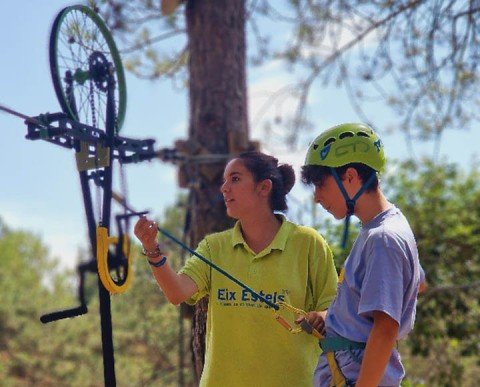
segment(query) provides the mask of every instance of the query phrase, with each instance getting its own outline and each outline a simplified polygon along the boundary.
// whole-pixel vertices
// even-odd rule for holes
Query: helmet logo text
[[[335,154],[337,156],[343,156],[349,153],[353,153],[360,152],[364,153],[368,152],[369,148],[370,148],[369,144],[362,141],[356,141],[356,142],[343,145],[337,147]]]

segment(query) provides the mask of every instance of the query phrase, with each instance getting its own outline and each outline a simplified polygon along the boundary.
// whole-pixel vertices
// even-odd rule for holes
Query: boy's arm
[[[373,316],[374,322],[372,330],[368,339],[356,387],[364,387],[368,386],[377,387],[384,374],[386,366],[389,360],[396,341],[399,327],[397,322],[384,312],[374,311]]]
[[[422,293],[427,289],[427,285],[425,272],[423,268],[421,266],[420,268],[420,282],[419,286],[418,293]]]
[[[419,286],[418,293],[422,293],[426,290],[428,285],[427,285],[426,281],[422,281],[424,282],[421,282]]]

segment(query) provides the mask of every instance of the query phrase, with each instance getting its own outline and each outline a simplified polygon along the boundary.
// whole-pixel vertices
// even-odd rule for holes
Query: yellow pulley
[[[132,260],[130,252],[130,243],[128,237],[125,235],[122,239],[122,251],[127,260],[126,271],[124,275],[125,280],[122,283],[118,283],[112,279],[108,264],[108,253],[110,245],[118,245],[118,237],[109,237],[107,228],[98,225],[96,232],[97,256],[97,268],[100,280],[105,288],[112,294],[119,294],[125,292],[131,284],[133,277]]]

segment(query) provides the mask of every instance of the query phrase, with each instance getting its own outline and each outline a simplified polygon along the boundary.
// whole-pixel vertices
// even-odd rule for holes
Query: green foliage
[[[0,370],[0,379],[3,385],[35,384],[52,385],[60,384],[85,385],[85,381],[100,380],[102,370],[98,369],[99,362],[90,351],[89,342],[94,336],[88,332],[95,332],[93,326],[99,326],[91,313],[88,318],[78,318],[72,321],[63,321],[43,326],[39,320],[40,315],[50,310],[69,307],[77,302],[68,281],[68,276],[55,273],[56,264],[49,256],[47,248],[42,244],[39,238],[26,232],[10,230],[0,219],[0,252],[3,265],[0,275],[0,292],[2,296],[0,307],[0,356],[2,360]]]
[[[85,315],[44,325],[39,320],[41,314],[78,305],[74,281],[76,277],[70,272],[60,273],[54,261],[39,238],[27,232],[10,230],[0,219],[0,253],[3,266],[0,272],[0,291],[2,298],[0,305],[0,378],[3,386],[32,385],[89,386],[104,386],[97,280],[93,274],[86,274],[86,289],[89,312]],[[179,343],[184,346],[182,351],[188,354],[187,341],[179,336],[184,334],[181,325],[187,323],[179,318],[178,308],[168,304],[158,287],[143,256],[139,255],[139,245],[132,247],[134,257],[134,282],[126,293],[112,297],[112,317],[117,386],[143,386],[148,385],[179,386]],[[183,221],[183,208],[179,205],[169,210],[164,223],[178,235]],[[184,385],[192,385],[188,370],[183,371]],[[188,366],[189,358],[183,361]]]
[[[395,172],[388,177],[385,185],[389,188],[389,197],[406,215],[416,235],[421,263],[425,270],[428,286],[427,292],[419,297],[415,329],[409,337],[408,345],[414,360],[409,371],[415,375],[423,358],[426,373],[422,376],[431,385],[441,386],[472,385],[461,377],[468,377],[469,373],[465,363],[467,359],[476,358],[477,364],[470,361],[469,368],[475,367],[479,371],[478,364],[480,333],[480,281],[480,225],[478,221],[480,213],[480,183],[478,166],[474,166],[468,174],[461,173],[458,166],[446,163],[436,164],[428,159],[420,162],[409,161],[399,165]],[[432,371],[432,362],[436,363],[435,372]]]
[[[182,341],[179,337],[179,317],[178,308],[168,303],[158,287],[143,256],[136,255],[136,261],[134,266],[135,276],[133,285],[126,293],[112,297],[112,314],[114,330],[114,338],[116,358],[116,373],[119,386],[136,386],[153,385],[172,386],[177,385],[178,371],[179,373],[178,343]]]

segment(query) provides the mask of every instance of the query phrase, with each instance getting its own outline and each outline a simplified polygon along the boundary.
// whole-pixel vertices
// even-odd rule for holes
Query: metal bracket
[[[155,139],[149,139],[141,140],[118,136],[115,136],[111,144],[107,140],[105,132],[97,128],[72,120],[63,113],[58,113],[50,114],[46,113],[36,117],[27,117],[26,121],[28,128],[28,132],[26,138],[30,140],[44,140],[69,149],[76,148],[77,141],[81,143],[80,150],[76,153],[77,163],[77,169],[80,171],[102,167],[110,165],[110,148],[112,148],[112,158],[118,160],[122,164],[139,162],[153,159],[159,157],[154,148]]]
[[[94,156],[90,156],[91,152],[89,143],[82,141],[80,144],[80,151],[75,154],[77,169],[79,171],[83,171],[105,167],[110,165],[110,147],[105,147],[100,144],[93,145],[94,150],[93,152]]]

